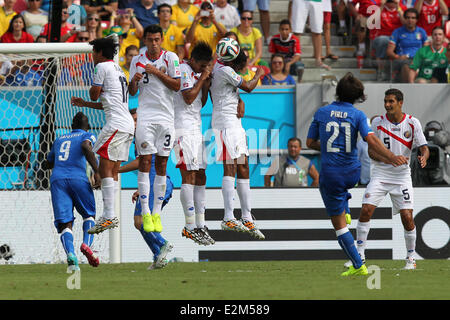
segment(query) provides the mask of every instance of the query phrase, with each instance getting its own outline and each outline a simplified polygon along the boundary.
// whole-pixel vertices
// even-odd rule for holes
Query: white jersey
[[[237,118],[237,110],[239,99],[239,87],[242,83],[243,80],[241,76],[236,73],[231,67],[225,65],[218,61],[214,66],[212,74],[212,80],[210,89],[213,106],[212,119],[212,128],[221,130],[222,129],[236,127],[241,127],[241,119]]]
[[[198,95],[191,105],[186,104],[181,93],[186,90],[192,89],[197,82],[200,76],[200,74],[194,72],[188,63],[181,63],[180,67],[181,77],[181,81],[180,90],[176,93],[174,98],[175,112],[175,128],[177,132],[182,131],[191,131],[201,132],[201,114],[200,114],[202,107],[202,90],[200,90]]]
[[[151,123],[165,124],[169,124],[173,125],[174,119],[174,111],[173,98],[176,92],[168,88],[160,79],[155,76],[145,72],[145,65],[151,64],[172,78],[180,78],[179,59],[175,53],[161,50],[159,58],[155,60],[148,59],[147,51],[134,57],[130,66],[130,80],[137,73],[141,73],[144,75],[138,84],[139,93],[137,115],[138,113],[138,121],[143,121]]]
[[[133,134],[135,129],[133,119],[129,111],[128,104],[128,84],[125,76],[120,66],[112,61],[105,61],[107,62],[98,63],[95,67],[93,81],[93,86],[101,86],[103,89],[100,95],[100,99],[103,105],[103,109],[105,113],[106,123],[103,129],[112,131],[119,130],[117,131]]]
[[[405,113],[402,121],[398,123],[393,123],[387,119],[387,116],[379,116],[372,121],[372,130],[390,151],[396,155],[402,155],[406,157],[410,160],[411,152],[414,147],[418,147],[428,144],[423,133],[421,125],[418,119]],[[387,183],[400,184],[411,179],[411,173],[409,164],[396,167],[378,161],[372,160],[372,165],[371,178],[378,178]]]

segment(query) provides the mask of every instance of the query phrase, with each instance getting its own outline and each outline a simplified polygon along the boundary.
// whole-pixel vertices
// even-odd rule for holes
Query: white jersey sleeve
[[[180,70],[180,64],[178,56],[174,53],[169,51],[166,52],[167,65],[168,69],[168,73],[167,74],[171,77],[177,79],[175,78],[180,78],[181,75]]]
[[[229,83],[230,84],[235,87],[239,87],[242,83],[243,82],[243,78],[232,69],[231,67],[227,66],[220,69],[222,75],[221,75],[224,81]]]
[[[422,128],[420,121],[414,117],[413,118],[412,116],[411,121],[414,127],[414,145],[418,147],[425,145],[429,144],[428,143],[424,134]]]
[[[103,87],[104,85],[105,79],[107,74],[107,70],[106,69],[105,64],[97,64],[94,70],[93,83],[94,86],[99,86]]]

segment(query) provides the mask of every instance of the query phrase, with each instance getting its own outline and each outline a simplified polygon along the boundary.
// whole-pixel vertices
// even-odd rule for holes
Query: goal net
[[[104,113],[100,110],[76,107],[71,105],[71,96],[77,96],[89,101],[89,88],[92,82],[94,67],[91,51],[92,47],[86,43],[29,43],[17,45],[13,44],[0,44],[0,130],[1,134],[0,149],[0,203],[2,207],[0,217],[0,245],[7,243],[15,255],[8,260],[0,259],[0,263],[66,263],[66,256],[53,223],[53,211],[51,201],[49,180],[51,171],[43,169],[42,165],[55,139],[71,130],[72,119],[77,112],[81,111],[87,115],[93,132],[98,135],[104,123]],[[108,262],[109,254],[108,231],[95,236],[92,248],[99,255],[102,262]],[[80,263],[87,262],[79,250],[83,238],[82,229],[82,218],[75,210],[74,233],[74,244]],[[94,190],[98,216],[102,211],[102,198],[100,190]],[[89,169],[86,174],[90,176]]]

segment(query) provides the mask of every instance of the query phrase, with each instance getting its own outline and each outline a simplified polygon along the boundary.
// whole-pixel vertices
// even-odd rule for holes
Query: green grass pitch
[[[33,265],[0,265],[0,299],[5,300],[48,300],[89,300],[93,299],[138,300],[142,299],[175,300],[293,300],[318,299],[345,300],[349,299],[376,300],[433,300],[450,299],[450,260],[418,260],[416,270],[407,271],[401,269],[404,265],[404,260],[377,260],[367,261],[367,266],[375,265],[379,267],[379,288],[369,289],[367,283],[376,284],[373,273],[366,277],[341,277],[340,273],[346,270],[343,266],[344,261],[335,260],[331,261],[278,261],[256,262],[203,262],[195,263],[183,262],[169,263],[165,269],[147,271],[148,263],[102,264],[97,269],[82,263],[79,281],[80,289],[68,289],[67,280],[71,275],[66,273],[66,266],[61,264]]]

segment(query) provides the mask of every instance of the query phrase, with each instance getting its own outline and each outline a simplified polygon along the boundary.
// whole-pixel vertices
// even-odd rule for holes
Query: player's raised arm
[[[259,80],[261,76],[263,76],[265,72],[264,71],[262,68],[257,68],[257,70],[253,78],[249,81],[247,81],[243,80],[239,88],[249,93],[254,90],[257,85]]]
[[[386,148],[382,142],[373,134],[368,134],[365,138],[368,144],[368,148],[369,156],[375,156],[374,160],[382,161],[387,164],[391,164],[396,167],[404,164],[408,164],[408,159],[402,155],[397,155],[393,154],[390,150]]]
[[[94,109],[103,109],[103,105],[101,102],[97,102],[85,101],[84,99],[77,97],[72,97],[71,100],[72,105],[80,107],[86,107]]]

